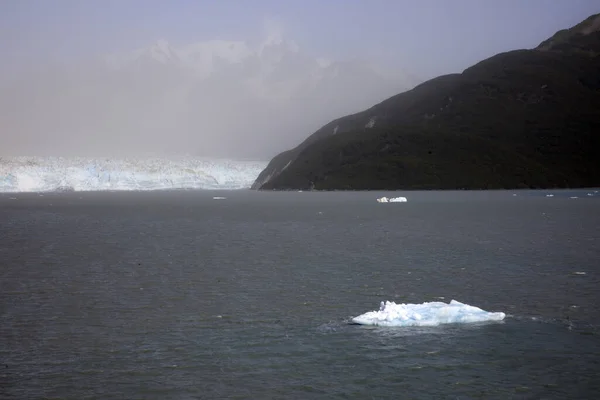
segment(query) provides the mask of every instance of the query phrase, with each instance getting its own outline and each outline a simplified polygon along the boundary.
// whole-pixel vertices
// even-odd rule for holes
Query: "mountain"
[[[387,74],[378,66],[371,65],[368,60],[324,60],[300,48],[297,44],[278,35],[270,35],[263,42],[253,46],[243,41],[211,40],[179,46],[175,46],[162,39],[147,47],[129,52],[104,56],[81,62],[27,70],[0,89],[0,130],[10,133],[10,140],[0,138],[0,146],[4,153],[75,156],[125,156],[145,154],[185,153],[197,156],[269,159],[278,149],[292,145],[308,130],[313,130],[340,113],[354,112],[418,83],[407,74]]]
[[[394,96],[364,111],[331,121],[294,148],[277,155],[261,173],[253,185],[255,189],[343,189],[365,190],[388,189],[465,189],[579,187],[600,187],[600,13],[569,29],[560,31],[534,49],[512,51],[495,55],[457,74],[441,76],[423,83],[410,90]]]

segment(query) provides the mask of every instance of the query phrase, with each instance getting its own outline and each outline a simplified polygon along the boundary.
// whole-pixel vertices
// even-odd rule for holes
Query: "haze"
[[[265,1],[51,0],[4,0],[0,4],[0,155],[113,156],[165,155],[180,154],[215,157],[266,159],[295,145],[328,121],[361,110],[434,76],[456,72],[497,53],[520,48],[533,48],[558,30],[569,27],[600,10],[598,0],[453,0],[395,0]]]

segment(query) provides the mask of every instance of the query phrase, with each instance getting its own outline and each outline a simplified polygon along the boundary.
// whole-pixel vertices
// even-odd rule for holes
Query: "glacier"
[[[223,189],[228,190],[249,188],[260,173],[267,165],[267,161],[248,161],[187,157],[169,158],[128,158],[116,159],[112,158],[52,157],[0,157],[0,192],[35,192],[68,191],[94,191],[192,189]]]
[[[485,311],[480,308],[453,300],[449,303],[439,302],[427,302],[420,304],[398,304],[389,301],[381,302],[379,310],[365,313],[351,319],[354,324],[393,327],[426,326],[435,326],[444,324],[459,323],[467,323],[491,321],[500,321],[504,319],[506,315],[502,312],[489,312]]]

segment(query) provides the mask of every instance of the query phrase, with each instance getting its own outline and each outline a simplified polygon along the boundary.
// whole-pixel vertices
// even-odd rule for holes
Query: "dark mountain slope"
[[[324,126],[295,148],[276,156],[258,178],[253,187],[259,189],[430,189],[600,186],[600,15],[594,15],[571,29],[561,31],[532,50],[518,50],[496,55],[469,68],[462,73],[438,77],[384,101],[365,111],[338,119]]]

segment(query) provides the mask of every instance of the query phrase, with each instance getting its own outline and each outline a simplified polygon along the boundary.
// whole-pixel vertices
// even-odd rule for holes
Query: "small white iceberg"
[[[389,203],[400,202],[407,202],[407,198],[405,197],[387,198],[389,197],[384,196],[382,197],[377,199],[377,202],[382,203],[386,203],[391,202]]]
[[[397,304],[394,302],[381,302],[379,311],[371,311],[353,318],[352,322],[356,324],[393,327],[426,326],[437,326],[442,324],[461,323],[469,323],[491,321],[500,321],[504,319],[506,315],[502,312],[488,312],[476,307],[453,300],[449,303],[439,302],[427,302],[420,304]]]

